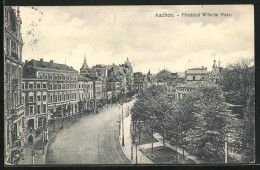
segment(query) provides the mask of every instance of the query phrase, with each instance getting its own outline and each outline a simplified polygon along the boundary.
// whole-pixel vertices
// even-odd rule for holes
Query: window
[[[67,77],[63,76],[63,80],[67,79],[65,78]]]
[[[6,46],[7,52],[7,54],[10,54],[10,42],[8,36],[6,39],[6,44],[7,48]]]
[[[41,83],[37,83],[37,89],[40,89],[41,87]]]
[[[77,99],[77,94],[75,92],[75,99]]]
[[[53,80],[53,76],[51,75],[50,74],[50,79]]]
[[[56,91],[57,87],[57,83],[56,82],[54,88]]]
[[[76,76],[74,80],[77,80],[77,78]]]
[[[195,76],[193,76],[193,80],[195,80]]]
[[[43,104],[43,113],[46,113],[47,111],[46,104]]]
[[[42,88],[44,89],[47,89],[47,83],[43,83],[42,87],[43,86]]]
[[[46,101],[46,95],[43,95],[43,101]]]
[[[62,84],[59,84],[59,89],[62,89]]]
[[[50,86],[50,90],[53,90],[53,84],[51,82]]]
[[[59,101],[62,101],[62,95],[59,95]]]
[[[68,75],[67,80],[70,80],[70,77]]]
[[[22,83],[22,89],[25,89],[25,83]]]
[[[34,102],[34,97],[33,96],[29,96],[29,101],[30,103]]]
[[[52,104],[53,100],[53,96],[50,97],[50,101]]]
[[[37,105],[37,114],[38,114],[42,113],[40,111],[40,105]]]
[[[29,112],[31,116],[34,115],[34,109],[33,111],[34,107],[35,106],[29,106]]]
[[[41,101],[41,96],[37,96],[37,101]]]
[[[39,74],[39,78],[41,79],[42,78],[42,74]]]
[[[76,84],[74,84],[75,88],[76,90]]]
[[[62,80],[62,76],[60,74],[59,79],[60,80]]]
[[[33,89],[34,88],[34,84],[33,83],[29,83],[29,89]]]
[[[48,79],[48,75],[46,73],[45,78],[46,79]]]
[[[67,100],[70,100],[70,95],[68,93],[67,98]]]
[[[73,85],[72,82],[70,88],[73,89]]]
[[[67,89],[70,89],[70,84],[68,82],[67,87]]]
[[[66,95],[64,94],[63,100],[65,101],[66,99]]]
[[[57,75],[55,75],[55,80],[57,80]]]
[[[80,89],[80,85],[79,83],[79,87]]]
[[[63,87],[63,89],[66,89],[66,84],[64,82]]]
[[[57,102],[58,98],[57,99],[57,95],[55,95],[54,100],[54,102]]]

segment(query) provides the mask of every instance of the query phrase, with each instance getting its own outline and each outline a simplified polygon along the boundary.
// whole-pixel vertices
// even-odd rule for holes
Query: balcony
[[[16,108],[10,110],[10,115],[8,115],[15,118],[15,119],[21,115],[22,114],[24,114],[24,105],[21,105]]]

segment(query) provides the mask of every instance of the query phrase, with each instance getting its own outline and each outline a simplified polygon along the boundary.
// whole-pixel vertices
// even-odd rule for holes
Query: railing
[[[10,110],[10,115],[18,115],[22,113],[23,111],[24,113],[24,105],[21,105],[16,108]]]

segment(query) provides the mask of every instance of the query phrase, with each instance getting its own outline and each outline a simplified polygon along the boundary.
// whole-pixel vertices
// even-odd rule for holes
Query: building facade
[[[93,81],[93,80],[89,78],[85,77],[81,75],[79,75],[78,84],[79,87],[78,88],[79,106],[79,110],[82,111],[93,111],[93,107],[94,93],[93,88],[94,90]]]
[[[22,52],[23,42],[21,34],[21,28],[22,20],[21,22],[19,7],[17,11],[11,7],[5,7],[4,10],[4,105],[5,133],[5,154],[7,163],[16,163],[17,158],[16,160],[15,156],[17,153],[20,154],[20,150],[22,146],[26,139],[24,137],[25,120],[25,116],[24,105],[22,99],[22,79],[23,71]]]
[[[43,126],[43,122],[45,122],[48,118],[48,107],[47,84],[47,80],[45,79],[31,78],[25,78],[24,76],[22,85],[23,95],[23,99],[25,107],[26,121],[26,128],[31,131]]]
[[[203,67],[203,66],[200,68],[195,68],[189,69],[185,71],[185,77],[187,82],[191,82],[194,81],[192,82],[201,81],[207,81],[209,78],[209,74],[207,70],[207,67]]]
[[[93,77],[97,77],[100,81],[101,79],[102,85],[102,97],[103,99],[107,99],[107,81],[108,77],[107,68],[105,65],[99,65],[101,64],[97,65],[96,65],[91,68],[91,76]]]
[[[41,59],[39,61],[33,60],[29,61],[25,60],[24,73],[25,77],[29,76],[35,78],[41,79],[45,79],[47,82],[47,89],[48,89],[47,93],[48,99],[47,98],[48,103],[49,115],[50,118],[57,117],[68,116],[68,114],[74,114],[78,112],[78,72],[71,67],[64,64],[60,64],[54,63],[52,59],[50,62],[46,62]]]

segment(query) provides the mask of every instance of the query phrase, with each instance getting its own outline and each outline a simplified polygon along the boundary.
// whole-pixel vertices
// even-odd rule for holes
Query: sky
[[[22,20],[22,35],[24,44],[23,49],[23,61],[34,59],[38,60],[42,57],[44,61],[54,60],[57,63],[67,64],[79,71],[84,59],[84,55],[86,55],[87,64],[91,67],[97,64],[121,64],[125,62],[128,57],[133,66],[134,72],[140,71],[146,74],[150,68],[152,75],[163,69],[167,69],[173,72],[183,72],[187,69],[202,66],[207,67],[211,71],[214,58],[224,67],[229,63],[235,62],[241,58],[247,58],[254,59],[254,13],[253,5],[229,5],[215,6],[211,5],[207,6],[198,5],[196,6],[71,6],[63,7],[55,6],[19,7]],[[183,13],[205,13],[229,13],[232,15],[228,17],[219,16],[217,17],[181,17]],[[154,17],[158,14],[169,13],[174,15],[174,17]]]

